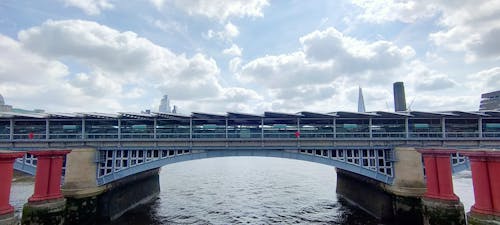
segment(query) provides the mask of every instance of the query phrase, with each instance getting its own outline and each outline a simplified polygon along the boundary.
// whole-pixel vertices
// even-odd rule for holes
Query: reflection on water
[[[157,199],[146,205],[126,214],[112,224],[265,224],[277,223],[282,224],[364,224],[369,225],[381,224],[367,214],[337,198],[335,192],[336,176],[334,167],[301,161],[284,159],[249,157],[231,157],[223,158],[197,160],[168,165],[162,168],[160,176],[161,192]],[[473,203],[472,186],[469,172],[457,174],[454,178],[455,192],[461,197],[467,212]],[[33,183],[14,183],[12,191],[11,201],[18,213],[33,191]]]
[[[11,190],[10,201],[11,205],[13,205],[15,209],[15,213],[18,215],[22,215],[22,208],[25,203],[27,203],[29,197],[33,194],[34,190],[34,184],[32,180],[28,180],[30,181],[14,182],[12,185]]]

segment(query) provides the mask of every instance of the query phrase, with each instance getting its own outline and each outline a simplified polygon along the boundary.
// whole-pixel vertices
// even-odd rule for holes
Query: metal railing
[[[212,133],[208,132],[178,133],[149,133],[82,133],[52,133],[48,135],[48,139],[53,140],[99,139],[187,139],[191,138],[196,139],[227,139],[257,139],[261,138],[266,139],[306,139],[310,138],[315,139],[356,139],[377,139],[381,138],[390,139],[423,139],[464,138],[500,138],[500,132],[482,132],[482,136],[479,132],[410,132],[371,132],[336,132],[315,132],[301,131],[297,138],[297,131],[287,131],[277,132],[264,130],[264,132],[253,132],[249,133],[245,132],[216,132]],[[12,137],[15,140],[27,140],[29,139],[42,140],[47,138],[46,133],[24,133],[22,134],[13,134]],[[0,134],[0,141],[11,140],[10,134]]]

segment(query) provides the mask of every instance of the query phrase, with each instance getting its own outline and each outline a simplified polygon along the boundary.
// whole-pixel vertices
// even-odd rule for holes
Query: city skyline
[[[8,104],[18,108],[71,112],[94,111],[105,112],[136,111],[158,108],[165,89],[183,113],[198,111],[219,113],[227,111],[257,113],[268,111],[296,112],[301,111],[329,112],[334,111],[356,111],[359,86],[363,87],[366,108],[370,110],[393,111],[392,82],[404,81],[407,100],[412,99],[412,109],[425,111],[464,110],[475,111],[479,106],[481,94],[498,90],[500,86],[500,49],[496,43],[500,35],[500,4],[494,1],[462,1],[452,4],[445,1],[370,1],[366,0],[297,2],[257,0],[241,1],[214,1],[208,5],[200,1],[154,0],[143,2],[120,2],[111,0],[7,1],[0,2],[0,92]]]

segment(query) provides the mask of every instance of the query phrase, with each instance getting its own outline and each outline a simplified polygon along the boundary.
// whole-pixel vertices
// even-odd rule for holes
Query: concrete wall
[[[409,225],[423,225],[422,217],[421,200],[417,197],[409,197],[396,195],[387,191],[380,182],[371,179],[345,170],[337,169],[337,187],[336,191],[339,196],[354,205],[362,209],[373,216],[385,222]]]
[[[345,170],[337,169],[337,194],[349,202],[359,207],[373,216],[382,220],[398,224],[420,225],[423,224],[421,198],[426,190],[424,181],[423,168],[421,156],[414,148],[399,147],[395,148],[396,161],[394,165],[395,180],[391,186],[374,180]]]
[[[158,195],[160,191],[159,176],[159,169],[154,169],[152,170],[146,171],[139,174],[122,179],[112,183],[105,192],[98,196],[98,202],[97,209],[99,221],[107,221],[114,220],[121,216],[128,211],[133,209],[138,206],[154,200]]]
[[[65,181],[62,191],[66,199],[66,224],[99,224],[100,221],[105,221],[114,220],[128,211],[155,198],[160,191],[158,169],[149,170],[136,175],[127,177],[103,186],[97,186],[97,167],[96,160],[97,149],[90,147],[76,148],[67,156],[67,163]]]

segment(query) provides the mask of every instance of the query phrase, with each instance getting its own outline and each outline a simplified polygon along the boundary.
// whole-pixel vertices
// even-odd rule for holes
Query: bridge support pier
[[[392,186],[372,179],[343,170],[337,169],[337,192],[341,197],[358,206],[365,211],[374,216],[384,221],[393,222],[397,224],[409,224],[422,225],[422,219],[421,213],[422,211],[420,198],[425,191],[425,187],[423,175],[423,170],[414,168],[422,168],[421,155],[413,148],[398,147],[394,149],[396,158],[400,161],[396,161],[394,166],[395,172],[395,178]]]
[[[424,225],[431,225],[435,224],[446,225],[464,225],[466,224],[465,220],[464,207],[457,196],[454,194],[453,187],[451,164],[451,154],[457,152],[452,150],[442,150],[430,149],[428,150],[419,150],[423,157],[426,171],[427,185],[427,190],[422,200]]]
[[[43,225],[54,224],[64,224],[65,212],[65,207],[66,201],[63,196],[60,189],[64,156],[70,152],[69,150],[50,150],[46,151],[31,151],[29,153],[37,157],[37,168],[35,178],[35,185],[34,194],[29,198],[27,203],[23,206],[22,224],[39,224]]]
[[[159,177],[159,167],[158,169],[154,169],[121,179],[109,184],[107,190],[100,195],[98,199],[98,216],[101,221],[111,221],[118,218],[128,211],[133,209],[143,204],[150,202],[156,198],[160,192]]]
[[[67,200],[66,221],[67,224],[97,224],[98,196],[104,192],[106,187],[98,187],[96,173],[97,169],[96,160],[96,148],[78,148],[73,150],[66,158],[66,167],[65,182],[62,188],[62,192]]]
[[[67,224],[94,224],[103,221],[109,221],[117,218],[132,209],[155,198],[160,191],[158,169],[148,171],[121,179],[117,181],[101,186],[97,186],[97,165],[95,161],[97,152],[96,148],[82,148],[74,150],[67,156],[67,163],[65,181],[63,188],[63,193],[67,200],[67,212],[66,216]]]
[[[17,224],[18,218],[15,217],[14,212],[14,208],[9,203],[11,187],[13,175],[13,166],[15,159],[23,157],[24,152],[0,151],[0,170],[2,174],[0,177],[0,225],[12,225]]]
[[[468,214],[468,224],[475,225],[496,225],[500,224],[500,176],[497,175],[500,170],[500,152],[486,151],[469,151],[467,152],[463,152],[464,155],[468,156],[471,163],[471,168],[475,199],[475,203],[471,208]]]

